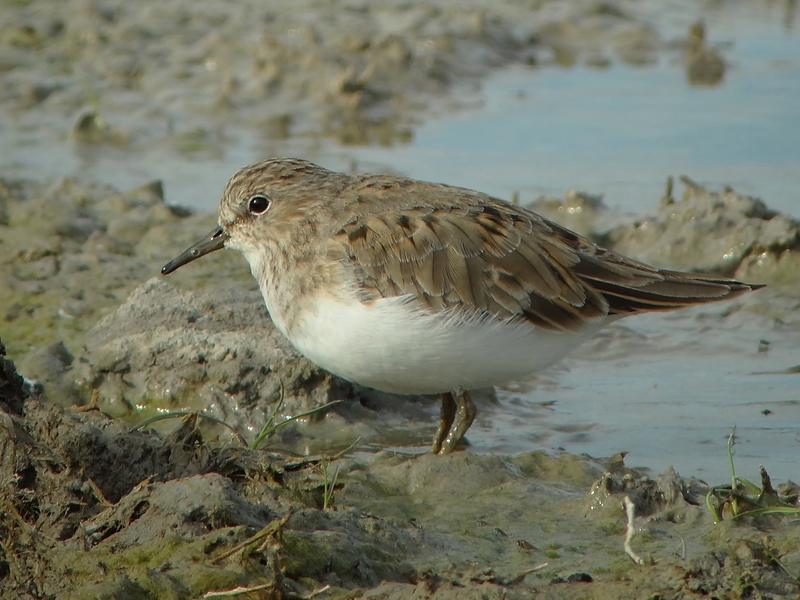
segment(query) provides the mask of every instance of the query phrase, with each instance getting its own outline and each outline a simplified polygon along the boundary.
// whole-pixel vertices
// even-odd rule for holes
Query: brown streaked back
[[[574,233],[527,210],[474,191],[394,177],[363,176],[342,191],[344,203],[351,207],[350,219],[333,237],[354,270],[362,301],[406,295],[416,296],[422,305],[434,310],[460,308],[470,312],[483,312],[505,319],[521,318],[551,331],[580,331],[588,320],[605,316],[669,310],[732,298],[745,292],[763,287],[704,275],[657,269],[607,250]],[[368,188],[378,187],[385,202],[359,203],[357,199]]]

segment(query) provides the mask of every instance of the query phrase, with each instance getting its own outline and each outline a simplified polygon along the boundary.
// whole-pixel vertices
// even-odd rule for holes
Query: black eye
[[[254,214],[260,214],[266,211],[269,206],[269,201],[266,197],[258,195],[251,198],[248,207],[250,212]]]

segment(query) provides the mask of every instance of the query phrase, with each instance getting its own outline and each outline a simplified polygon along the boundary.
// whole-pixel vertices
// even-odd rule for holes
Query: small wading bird
[[[607,324],[631,314],[672,309],[729,299],[762,286],[696,274],[657,269],[614,253],[530,211],[472,190],[387,175],[348,175],[329,171],[302,159],[281,158],[263,161],[240,170],[227,183],[219,205],[219,227],[162,268],[165,275],[208,253],[227,247],[244,253],[275,325],[305,357],[331,373],[373,388],[403,394],[442,394],[441,417],[431,450],[436,453],[453,452],[477,414],[468,391],[520,379],[555,362]]]

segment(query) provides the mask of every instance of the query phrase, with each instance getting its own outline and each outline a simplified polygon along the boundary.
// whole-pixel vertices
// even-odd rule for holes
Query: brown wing
[[[352,218],[335,237],[355,270],[363,301],[410,294],[432,309],[462,308],[469,311],[484,311],[501,318],[522,318],[551,331],[577,331],[590,319],[607,315],[671,309],[729,298],[758,287],[699,275],[659,270],[607,251],[572,232],[529,211],[480,194],[480,202],[448,205],[439,202],[432,207],[393,208]]]

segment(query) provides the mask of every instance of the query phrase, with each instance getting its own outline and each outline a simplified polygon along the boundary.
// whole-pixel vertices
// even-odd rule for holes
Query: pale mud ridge
[[[434,598],[707,597],[782,598],[800,593],[793,574],[800,572],[798,524],[789,516],[764,516],[714,525],[705,504],[706,484],[668,472],[653,478],[628,470],[620,459],[598,460],[561,453],[532,452],[510,457],[473,455],[467,451],[446,457],[388,452],[337,459],[332,456],[362,435],[361,448],[425,443],[434,426],[434,403],[370,392],[327,375],[297,355],[274,330],[241,256],[219,251],[168,279],[149,279],[164,262],[213,225],[213,218],[164,204],[157,183],[128,192],[65,179],[49,187],[23,182],[5,182],[2,203],[4,341],[29,381],[19,379],[11,362],[3,359],[0,398],[4,410],[2,478],[8,483],[0,509],[0,592],[4,598],[195,598],[207,591],[262,586],[252,597],[301,598],[325,588],[319,598]],[[668,223],[690,213],[699,236],[708,236],[709,224],[728,220],[731,227],[716,253],[743,248],[725,271],[774,284],[766,303],[788,311],[797,304],[796,290],[782,286],[786,266],[797,260],[798,224],[748,197],[689,186],[683,199],[665,198],[654,214],[592,233],[638,254],[676,251]],[[248,440],[275,406],[282,386],[285,415],[333,400],[345,400],[315,422],[289,428],[266,450],[247,450],[223,429],[202,427],[196,416],[174,421],[171,433],[132,429],[130,423],[158,409],[202,408],[235,426]],[[537,208],[584,218],[594,210],[603,224],[601,204],[576,195],[564,202],[542,201]],[[637,506],[633,547],[647,562],[638,567],[622,551],[626,523],[620,500],[626,494]],[[330,485],[336,472],[333,509],[324,510],[324,463]],[[379,423],[401,413],[409,428],[387,432]],[[326,452],[295,459],[270,449],[280,447]],[[777,487],[784,500],[797,503],[796,486]],[[691,248],[691,227],[680,230]],[[585,211],[563,210],[578,203]]]

